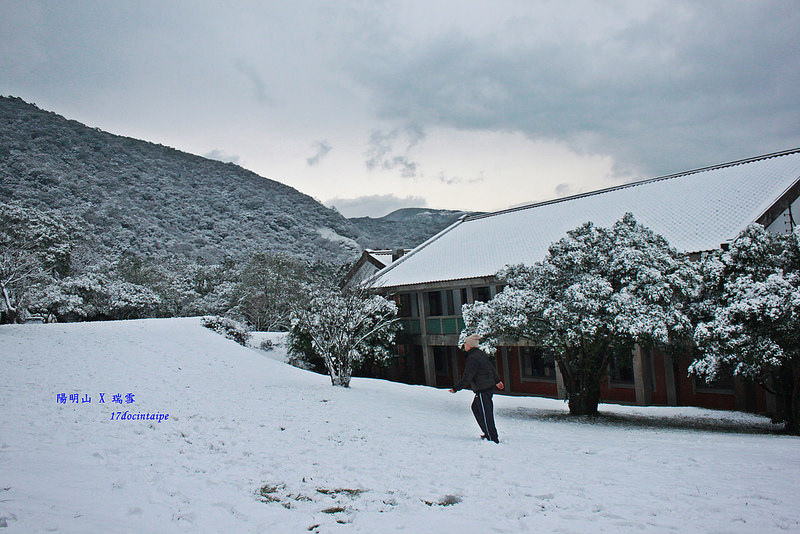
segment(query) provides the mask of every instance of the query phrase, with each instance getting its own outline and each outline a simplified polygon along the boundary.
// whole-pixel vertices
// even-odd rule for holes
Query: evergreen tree
[[[600,385],[612,357],[630,358],[635,343],[645,346],[674,343],[691,335],[691,325],[685,309],[689,297],[696,289],[696,277],[692,264],[668,245],[665,239],[639,224],[630,213],[611,228],[599,228],[590,223],[568,232],[566,237],[551,245],[544,260],[531,266],[508,266],[496,276],[508,286],[491,301],[464,306],[462,310],[466,326],[463,336],[474,332],[480,335],[486,348],[490,349],[508,339],[528,340],[551,351],[564,380],[570,411],[574,415],[596,414],[600,396]]]
[[[21,306],[27,293],[34,287],[67,274],[70,267],[70,244],[68,231],[63,221],[54,215],[17,203],[0,203],[0,293],[3,297],[0,301],[1,322],[16,322],[22,311]]]
[[[776,396],[778,403],[777,419],[785,424],[786,432],[800,433],[800,323],[800,230],[788,235],[771,233],[755,223],[746,229],[732,242],[729,251],[710,256],[703,264],[704,297],[697,308],[699,322],[693,336],[702,353],[689,370],[711,382],[724,370],[732,371],[734,375],[754,380]]]
[[[235,306],[233,313],[240,316],[257,331],[286,331],[290,329],[292,310],[308,301],[313,275],[312,270],[306,261],[283,253],[257,253],[248,263],[243,270],[239,284],[234,294]]]
[[[381,296],[367,293],[363,291],[350,291],[344,292],[338,289],[329,289],[310,300],[306,308],[295,312],[293,319],[294,336],[307,336],[310,340],[312,349],[323,358],[334,386],[349,387],[354,365],[362,361],[365,357],[370,356],[378,360],[392,358],[391,349],[399,325],[396,320],[397,308],[395,304]]]

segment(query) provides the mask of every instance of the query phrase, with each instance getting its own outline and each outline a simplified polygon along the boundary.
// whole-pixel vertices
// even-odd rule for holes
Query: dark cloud
[[[403,129],[396,129],[386,132],[374,129],[370,134],[367,151],[365,155],[367,168],[371,170],[390,170],[399,169],[401,176],[405,178],[412,178],[417,176],[419,171],[417,162],[410,157],[410,153],[425,137],[423,130],[416,126],[408,126]],[[399,143],[400,147],[396,148]]]
[[[3,2],[0,17],[0,90],[96,127],[201,153],[214,146],[234,148],[259,173],[273,175],[288,154],[325,135],[304,160],[311,166],[322,163],[330,146],[337,146],[337,159],[367,175],[361,163],[386,178],[404,177],[416,187],[441,191],[441,184],[464,185],[481,170],[493,167],[473,160],[448,168],[441,155],[465,150],[451,131],[518,133],[580,154],[611,156],[617,179],[663,174],[800,145],[800,8],[791,0],[687,0],[541,1],[497,0],[489,10],[485,2],[446,0],[434,2],[321,2],[261,2],[245,0],[233,6],[212,2],[115,1],[99,9],[96,0]],[[487,158],[524,159],[501,140],[486,148]],[[342,179],[336,194],[353,196],[369,192],[356,180]],[[565,181],[581,192],[586,176],[555,176],[548,190]],[[281,179],[301,181],[288,173]],[[495,174],[485,180],[505,180]],[[220,152],[217,159],[234,159]]]
[[[315,151],[314,155],[306,159],[308,166],[314,166],[318,165],[323,158],[332,150],[332,146],[326,141],[324,140],[322,141],[318,141],[314,143],[313,147]]]
[[[427,202],[423,197],[415,196],[400,197],[390,194],[385,195],[372,195],[353,198],[336,198],[326,201],[325,205],[336,208],[340,213],[346,217],[362,217],[367,216],[375,218],[384,216],[398,209],[413,207],[427,207]]]
[[[482,182],[486,179],[483,172],[480,172],[478,176],[473,178],[466,178],[458,176],[447,176],[444,172],[440,172],[437,177],[438,181],[446,185],[453,185],[474,184]]]
[[[456,29],[405,46],[396,40],[368,44],[380,52],[354,56],[352,75],[372,91],[382,118],[467,129],[522,131],[531,138],[564,142],[580,153],[613,154],[620,172],[664,173],[800,145],[800,31],[800,11],[793,2],[766,2],[668,2],[644,16],[622,19],[600,36],[588,37],[556,13],[541,13],[541,19],[561,28],[562,39],[536,39],[536,30],[542,28],[540,20],[518,20],[507,26],[506,31],[477,34]],[[610,8],[605,22],[618,15]]]

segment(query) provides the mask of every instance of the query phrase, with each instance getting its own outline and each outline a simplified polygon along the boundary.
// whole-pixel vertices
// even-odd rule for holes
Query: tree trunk
[[[791,370],[791,385],[786,388],[785,399],[785,432],[795,435],[800,435],[800,364],[796,364]]]
[[[331,372],[332,385],[347,388],[349,388],[351,377],[351,373],[341,370],[335,372]]]
[[[0,312],[0,324],[14,324],[19,322],[19,313],[16,309],[10,308],[4,311]]]
[[[566,358],[558,361],[566,389],[570,415],[597,415],[600,396],[600,381],[604,373],[605,358],[589,351],[579,349],[566,353]]]
[[[328,364],[329,373],[331,377],[332,385],[348,388],[352,377],[352,364],[348,357],[344,356],[340,356],[335,358],[326,358],[326,364]]]
[[[568,403],[570,415],[597,415],[600,397],[599,378],[588,376],[581,376],[573,386],[569,396]]]
[[[9,294],[5,286],[1,287],[5,310],[6,311],[0,312],[0,324],[13,324],[18,322],[19,317],[19,313],[16,307],[12,306]]]

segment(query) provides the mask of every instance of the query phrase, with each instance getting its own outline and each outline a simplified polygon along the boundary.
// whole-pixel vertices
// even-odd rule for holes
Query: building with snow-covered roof
[[[462,304],[488,300],[503,289],[494,274],[508,264],[532,264],[545,258],[549,245],[565,236],[566,232],[588,222],[608,228],[630,211],[640,223],[665,237],[674,248],[686,253],[700,253],[726,247],[746,226],[756,221],[774,232],[792,231],[800,190],[800,148],[661,177],[481,215],[466,216],[378,272],[370,283],[395,299],[400,308],[405,331],[399,349],[404,380],[431,385],[450,386],[463,369],[457,346],[458,332],[464,327],[460,312]],[[625,402],[694,405],[722,408],[764,409],[763,402],[756,406],[744,390],[751,387],[732,379],[712,386],[685,378],[689,362],[675,361],[657,351],[636,351],[631,365],[610,369],[604,400]],[[498,352],[498,368],[511,392],[556,396],[560,393],[557,368],[534,347],[502,347]]]
[[[363,282],[404,255],[410,249],[379,250],[365,249],[359,258],[351,267],[341,281],[341,287],[346,287]]]

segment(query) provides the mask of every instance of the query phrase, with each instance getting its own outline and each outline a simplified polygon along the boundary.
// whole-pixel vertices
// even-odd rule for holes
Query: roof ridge
[[[800,152],[800,147],[786,150],[709,166],[694,169],[647,179],[640,180],[592,191],[523,205],[487,213],[479,214],[465,217],[464,219],[469,221],[543,206],[601,194],[655,182],[667,180],[704,172],[780,157]]]

